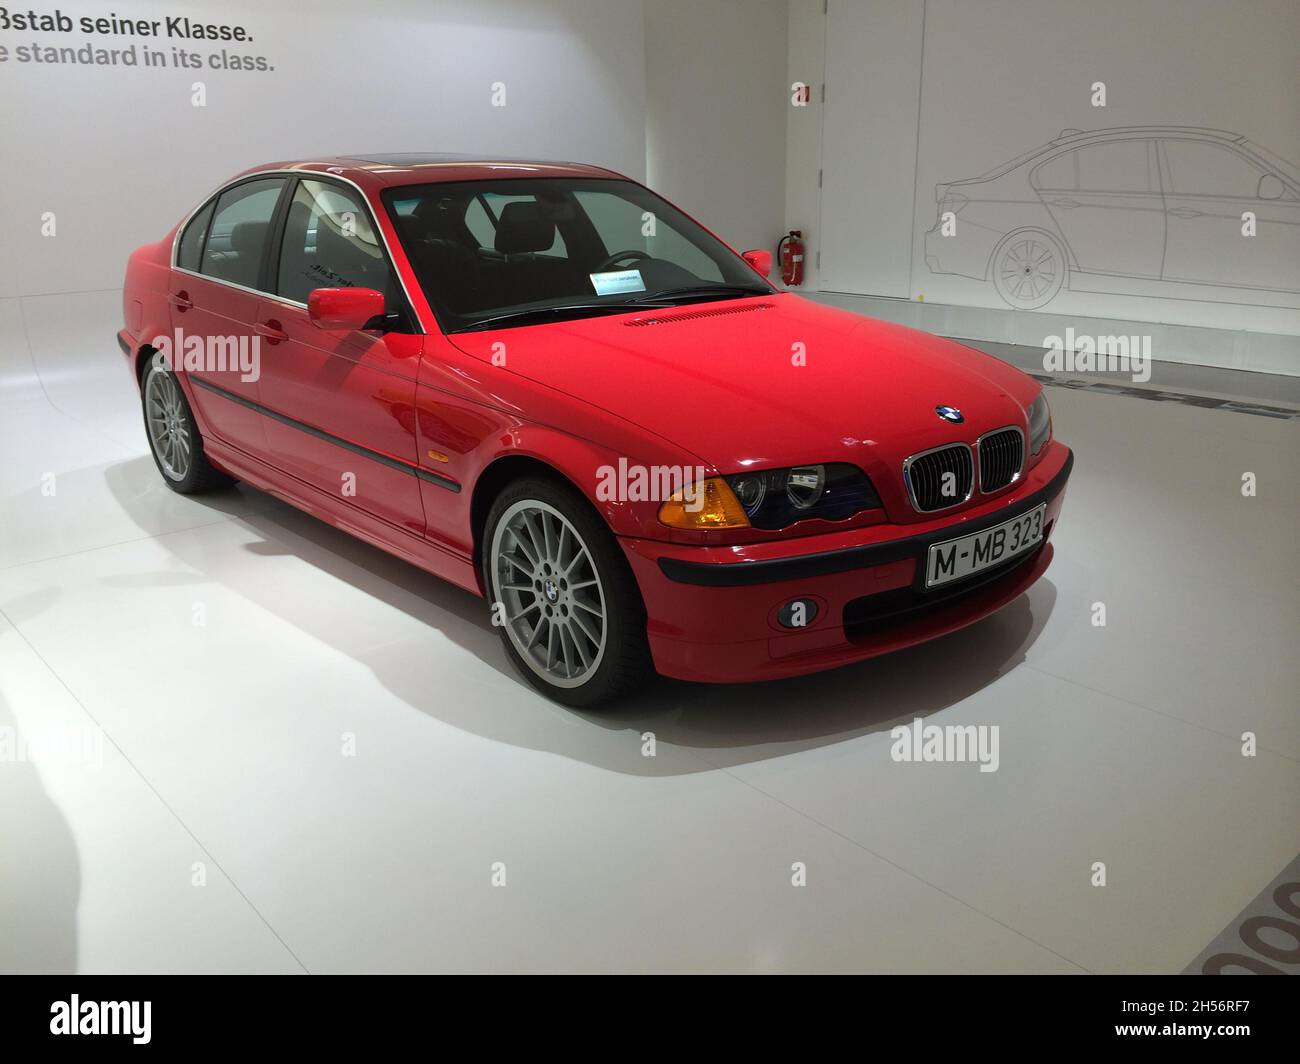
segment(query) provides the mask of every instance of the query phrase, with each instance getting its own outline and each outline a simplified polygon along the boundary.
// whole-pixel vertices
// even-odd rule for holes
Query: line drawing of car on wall
[[[1066,129],[1055,139],[975,178],[937,184],[938,218],[925,235],[925,257],[931,273],[961,275],[992,283],[1004,303],[1025,311],[1045,306],[1064,289],[1120,295],[1206,300],[1259,306],[1300,307],[1300,168],[1237,133],[1196,127],[1124,127],[1087,131]],[[1248,210],[1255,215],[1255,235],[1243,235]]]

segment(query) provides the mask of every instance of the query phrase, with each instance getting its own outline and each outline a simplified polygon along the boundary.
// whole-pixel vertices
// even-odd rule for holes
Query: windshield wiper
[[[728,284],[705,284],[678,287],[652,293],[636,298],[606,303],[587,302],[545,307],[522,308],[471,322],[453,332],[466,332],[483,330],[503,323],[526,324],[530,322],[550,320],[560,315],[591,312],[615,312],[646,308],[670,308],[689,298],[709,299],[727,296],[758,296],[771,294],[771,290],[752,285]]]
[[[730,295],[741,297],[773,294],[771,290],[753,285],[729,284],[705,284],[678,287],[651,293],[639,300],[630,301],[640,305],[648,305],[655,301],[666,300],[680,300],[686,297],[697,296],[704,299]]]
[[[657,296],[643,300],[632,300],[613,303],[582,303],[536,308],[523,308],[477,320],[452,331],[457,332],[477,331],[507,322],[525,324],[531,321],[543,321],[564,314],[592,312],[617,312],[656,306],[670,308],[673,303],[660,301]]]

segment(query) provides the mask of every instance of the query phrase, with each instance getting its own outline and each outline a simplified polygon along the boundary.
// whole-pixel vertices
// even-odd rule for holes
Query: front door
[[[1274,175],[1273,181],[1280,192],[1275,198],[1262,198],[1258,193],[1270,172],[1229,145],[1186,138],[1171,138],[1163,142],[1168,236],[1164,270],[1165,280],[1230,287],[1240,290],[1240,302],[1252,302],[1250,290],[1275,290],[1300,292],[1300,199]],[[1247,236],[1246,211],[1255,214],[1253,235]]]
[[[399,329],[325,330],[310,322],[306,304],[313,288],[366,287],[382,292],[391,310],[400,307],[398,286],[365,204],[356,189],[332,181],[304,177],[298,180],[285,217],[283,238],[272,278],[273,295],[259,301],[256,326],[264,348],[261,400],[267,412],[266,429],[271,461],[289,474],[384,521],[422,536],[426,525],[416,471],[415,388],[423,336]]]

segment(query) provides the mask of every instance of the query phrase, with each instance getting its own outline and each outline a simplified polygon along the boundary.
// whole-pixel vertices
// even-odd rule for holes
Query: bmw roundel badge
[[[964,420],[964,416],[960,410],[951,406],[940,405],[935,407],[935,411],[938,417],[950,423],[962,423]]]

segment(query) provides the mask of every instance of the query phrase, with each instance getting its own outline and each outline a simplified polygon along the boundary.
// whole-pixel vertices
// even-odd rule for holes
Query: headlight
[[[843,462],[740,473],[723,478],[731,488],[753,528],[778,529],[805,518],[842,520],[864,510],[878,508],[880,502],[867,476],[855,466]]]
[[[825,467],[819,465],[791,469],[786,478],[786,495],[791,505],[798,511],[808,510],[817,504],[824,492],[826,484]]]
[[[1048,403],[1044,392],[1040,391],[1028,410],[1029,444],[1031,454],[1037,454],[1050,437],[1051,418]]]
[[[741,473],[709,478],[685,492],[678,492],[660,507],[658,520],[671,527],[689,529],[719,529],[743,527],[776,530],[808,517],[840,521],[865,510],[880,508],[880,500],[866,475],[857,467],[844,462]]]

